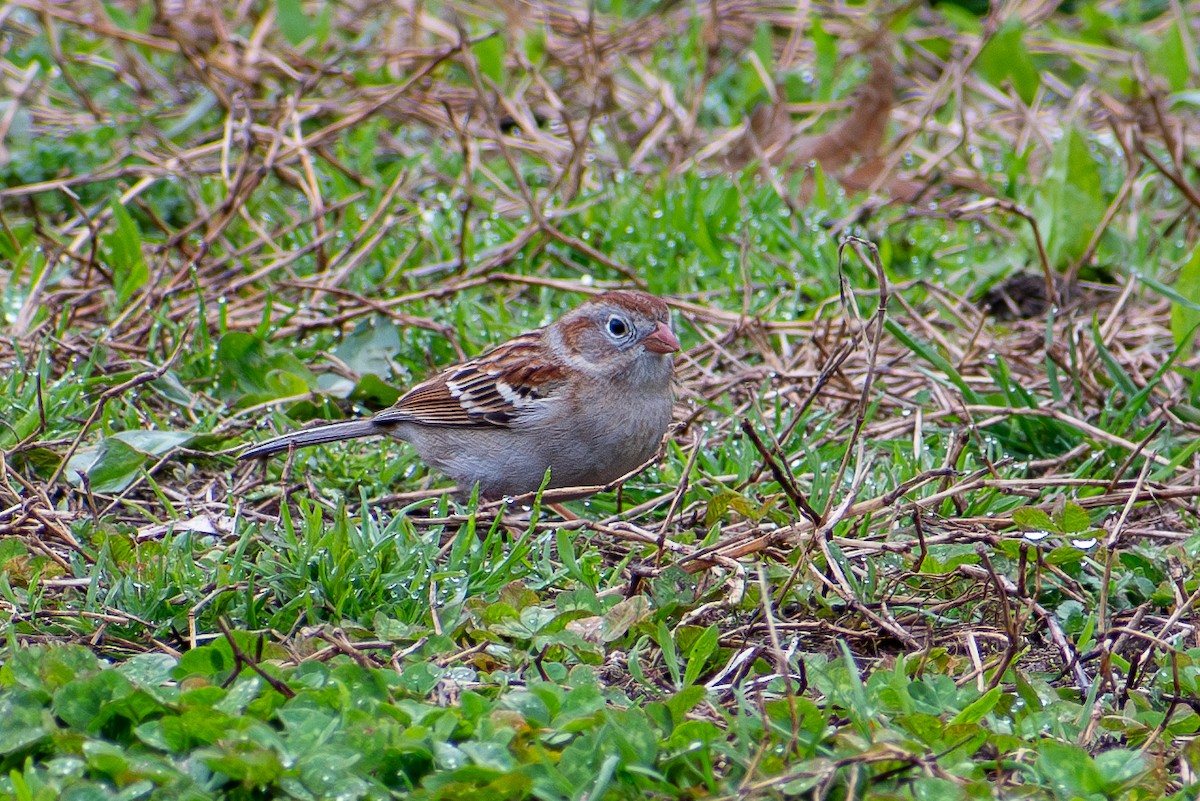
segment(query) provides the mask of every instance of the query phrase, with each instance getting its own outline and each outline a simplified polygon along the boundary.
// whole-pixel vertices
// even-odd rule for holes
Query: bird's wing
[[[550,359],[539,330],[510,340],[476,359],[454,366],[415,386],[388,409],[372,418],[375,424],[415,423],[433,426],[509,427],[522,416],[552,401],[565,384],[568,368]]]

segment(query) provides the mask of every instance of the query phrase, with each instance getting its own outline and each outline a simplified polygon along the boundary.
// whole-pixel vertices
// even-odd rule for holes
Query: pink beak
[[[677,338],[666,323],[659,322],[654,331],[643,340],[643,344],[646,350],[656,353],[667,354],[676,352],[680,350],[680,344]]]

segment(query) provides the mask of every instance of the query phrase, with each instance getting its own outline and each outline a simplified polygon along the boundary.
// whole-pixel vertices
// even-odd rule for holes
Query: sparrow
[[[672,418],[674,355],[680,348],[665,301],[642,291],[615,290],[593,296],[552,324],[517,336],[468,361],[454,365],[409,389],[395,404],[371,417],[296,430],[249,446],[238,459],[254,459],[296,447],[381,435],[412,444],[424,462],[455,480],[459,497],[466,498],[477,485],[481,498],[492,500],[538,491],[549,469],[548,488],[593,487],[609,484],[645,463],[656,451]]]

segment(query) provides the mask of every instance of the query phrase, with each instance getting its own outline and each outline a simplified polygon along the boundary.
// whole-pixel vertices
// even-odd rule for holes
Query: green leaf
[[[249,333],[234,331],[223,335],[217,345],[217,361],[221,369],[218,379],[218,389],[223,398],[251,404],[282,397],[289,397],[305,394],[316,386],[315,378],[305,365],[289,351],[274,348],[268,343]]]
[[[123,442],[133,448],[149,456],[158,457],[175,448],[182,446],[192,439],[193,435],[187,432],[152,430],[130,430],[117,433],[111,438]]]
[[[718,646],[719,638],[719,630],[715,624],[708,627],[696,640],[688,652],[684,678],[684,685],[688,686],[694,684],[697,678],[706,666]]]
[[[1144,754],[1137,750],[1114,748],[1097,755],[1094,760],[1095,767],[1105,787],[1104,793],[1111,795],[1116,794],[1124,785],[1147,771],[1148,767]]]
[[[0,569],[9,560],[25,556],[29,553],[28,549],[23,542],[15,537],[0,539]]]
[[[1194,301],[1180,293],[1171,287],[1164,284],[1148,276],[1138,273],[1135,278],[1147,286],[1157,293],[1168,299],[1173,303],[1195,311],[1200,311],[1200,301]]]
[[[1174,109],[1178,106],[1185,106],[1200,107],[1200,90],[1188,90],[1172,94],[1169,99],[1171,108]]]
[[[403,349],[399,329],[394,322],[385,317],[374,317],[359,324],[334,350],[334,355],[352,370],[361,375],[372,374],[381,378],[387,377],[392,372],[392,359]]]
[[[628,656],[627,663],[630,675],[635,681],[645,687],[649,687],[653,686],[646,677],[641,662],[642,652],[649,642],[649,637],[641,637],[630,650]]]
[[[1080,549],[1071,545],[1063,545],[1054,548],[1047,553],[1043,557],[1048,564],[1058,566],[1076,564],[1082,561],[1084,554]]]
[[[1069,500],[1056,515],[1056,523],[1059,531],[1066,534],[1075,534],[1087,531],[1091,526],[1090,516],[1079,504]]]
[[[1181,92],[1188,88],[1191,82],[1185,39],[1177,18],[1167,31],[1165,37],[1157,47],[1150,47],[1145,55],[1147,64],[1153,72],[1165,78],[1172,92]]]
[[[347,397],[354,402],[363,403],[369,406],[382,408],[392,405],[404,393],[373,374],[364,374]]]
[[[675,686],[680,686],[681,677],[678,654],[672,635],[665,622],[660,620],[657,627],[655,639],[660,648],[664,662]]]
[[[956,801],[969,798],[966,791],[956,783],[950,780],[936,777],[918,777],[911,785],[912,797],[918,801]]]
[[[191,408],[196,401],[191,392],[187,389],[174,371],[169,371],[150,384],[151,388],[164,399],[182,407]]]
[[[304,13],[302,0],[276,0],[276,11],[278,28],[291,45],[296,46],[313,33],[316,24]]]
[[[816,85],[816,100],[828,101],[833,99],[837,73],[839,68],[838,39],[827,31],[819,15],[813,15],[810,33],[813,42]]]
[[[746,52],[740,70],[740,74],[743,87],[743,95],[737,101],[742,109],[749,113],[759,102],[765,102],[771,96],[772,88],[764,84],[764,75],[769,76],[772,71],[772,38],[770,25],[760,24],[756,28],[752,44]],[[758,65],[753,62],[757,59]]]
[[[74,485],[82,485],[83,477],[87,477],[90,488],[96,492],[119,492],[127,488],[137,476],[145,461],[145,455],[116,439],[110,438],[103,441],[95,448],[79,449],[67,464],[66,477]]]
[[[112,272],[113,284],[117,294],[117,307],[123,307],[135,291],[143,287],[149,279],[149,273],[141,247],[141,238],[136,224],[124,206],[118,199],[114,199],[110,205],[113,221],[113,228],[101,238],[108,264]]]
[[[186,709],[180,716],[162,718],[161,736],[165,742],[169,743],[172,750],[180,752],[199,746],[210,745],[229,736],[234,725],[234,718],[211,708]]]
[[[1123,365],[1105,344],[1100,329],[1099,318],[1094,315],[1092,321],[1092,339],[1098,355],[1108,374],[1114,383],[1128,399],[1139,395],[1139,388],[1133,377],[1128,374],[1127,365]]]
[[[139,476],[148,459],[156,459],[169,451],[190,441],[194,435],[185,432],[151,431],[126,431],[104,439],[97,446],[80,449],[67,464],[66,477],[72,484],[81,485],[80,474],[85,475],[93,492],[115,493],[123,491]]]
[[[722,489],[709,499],[705,513],[705,526],[710,527],[725,517],[726,513],[731,509],[746,518],[756,520],[757,508],[743,495],[728,489]]]
[[[1200,327],[1200,246],[1193,250],[1190,258],[1180,266],[1173,288],[1179,297],[1172,298],[1171,317],[1171,329],[1177,347],[1191,349],[1194,343],[1197,328]]]
[[[968,402],[973,404],[979,402],[979,397],[975,391],[948,360],[932,346],[910,333],[898,323],[888,317],[885,321],[885,329],[918,357],[926,361],[939,370],[961,391]]]
[[[516,618],[506,618],[488,626],[488,630],[499,635],[516,639],[525,640],[531,639],[554,621],[558,614],[557,609],[535,606],[531,606],[520,610]]]
[[[995,708],[1003,693],[1001,687],[994,687],[967,706],[950,721],[952,725],[977,723]]]
[[[174,673],[176,677],[181,679],[193,675],[199,675],[211,679],[224,678],[223,674],[233,668],[233,658],[228,648],[222,648],[216,645],[210,645],[196,648],[184,652]]]
[[[40,649],[29,649],[6,655],[5,671],[10,671],[13,679],[22,686],[42,692],[53,692],[79,677],[99,671],[99,661],[94,653],[81,646],[69,645]]]
[[[115,670],[125,676],[133,686],[149,692],[163,701],[169,692],[174,692],[174,687],[164,692],[164,685],[173,684],[172,675],[178,661],[170,655],[158,653],[147,653],[134,656],[118,665]]]
[[[129,770],[130,762],[125,750],[115,744],[106,742],[93,740],[84,742],[82,751],[90,770],[95,773],[112,778],[125,775]]]
[[[1087,140],[1077,127],[1070,126],[1055,146],[1048,169],[1031,191],[1035,192],[1033,208],[1051,267],[1061,271],[1082,255],[1104,215],[1107,203],[1102,187],[1099,166],[1088,145]]]
[[[1015,684],[1018,696],[1020,697],[1027,708],[1035,712],[1042,710],[1044,705],[1036,690],[1023,671],[1019,669],[1014,670],[1016,680]]]
[[[27,438],[35,432],[41,424],[41,415],[37,409],[31,409],[9,426],[0,426],[0,448],[5,448]]]
[[[50,732],[42,713],[43,705],[33,694],[18,688],[6,688],[0,695],[0,718],[4,723],[0,728],[0,755],[7,755],[24,751],[44,738],[49,737]]]
[[[568,575],[577,581],[582,580],[582,574],[576,557],[572,534],[565,529],[560,528],[555,533],[555,542],[558,555]]]
[[[205,763],[208,767],[240,782],[247,787],[263,787],[274,782],[283,774],[284,768],[279,756],[274,751],[249,741],[223,741],[216,747],[201,749],[194,756]]]
[[[605,734],[606,739],[610,738],[620,750],[627,768],[634,769],[644,768],[654,765],[659,749],[659,738],[653,729],[650,717],[644,712],[636,708],[625,710],[614,708],[605,713],[610,723]]]
[[[706,688],[701,685],[689,685],[676,693],[666,700],[666,705],[676,726],[681,725],[686,718],[686,714],[698,704],[706,695]]]
[[[1034,100],[1040,84],[1040,75],[1030,56],[1023,40],[1026,26],[1018,19],[1014,17],[1006,21],[978,54],[974,67],[987,81],[1000,89],[1006,81],[1010,83],[1024,103],[1031,104]]]
[[[1033,531],[1058,531],[1057,527],[1048,514],[1040,509],[1028,505],[1014,510],[1012,515],[1014,523],[1021,529]]]
[[[72,681],[55,693],[52,706],[55,714],[69,726],[80,731],[97,732],[107,717],[99,714],[106,704],[130,694],[133,688],[126,678],[116,671],[109,669]]]
[[[541,64],[545,56],[546,48],[546,36],[544,28],[540,26],[521,29],[521,38],[526,60],[532,65],[537,66]]]
[[[505,73],[504,57],[506,52],[506,43],[503,37],[499,35],[494,35],[476,42],[471,49],[478,62],[480,73],[488,78],[498,87],[503,85]]]
[[[1057,790],[1056,795],[1063,798],[1090,797],[1103,791],[1103,783],[1089,754],[1078,746],[1065,744],[1047,739],[1040,744],[1037,765],[1039,770]]]

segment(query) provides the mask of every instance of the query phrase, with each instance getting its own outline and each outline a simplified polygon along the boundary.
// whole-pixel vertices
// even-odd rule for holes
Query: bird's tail
[[[302,447],[331,442],[358,438],[385,433],[385,431],[368,419],[335,423],[291,432],[254,444],[239,454],[239,460],[243,460],[262,457],[293,447]]]

